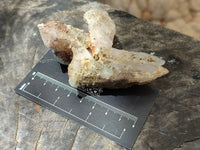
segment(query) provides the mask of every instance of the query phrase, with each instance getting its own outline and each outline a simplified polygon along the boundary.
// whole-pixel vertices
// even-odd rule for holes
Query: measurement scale
[[[133,145],[143,125],[154,102],[155,97],[158,94],[156,90],[148,86],[137,86],[130,88],[126,89],[110,90],[94,88],[81,88],[77,89],[70,86],[68,82],[67,66],[63,66],[58,63],[54,58],[52,51],[50,50],[16,88],[15,92],[27,98],[32,101],[53,111],[60,114],[65,117],[71,119],[116,142],[125,147],[130,149]]]

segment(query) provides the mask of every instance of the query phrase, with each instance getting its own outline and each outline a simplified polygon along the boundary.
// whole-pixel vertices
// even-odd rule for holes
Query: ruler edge
[[[106,105],[106,109],[107,107],[111,108],[109,109],[113,111],[112,109],[114,109],[123,114],[124,114],[123,116],[128,118],[136,122],[137,122],[138,118],[138,117],[134,115],[123,110],[120,110],[120,109],[109,104],[100,100],[94,96],[92,95],[90,95],[87,93],[78,89],[79,88],[74,88],[69,85],[65,84],[60,81],[48,76],[48,75],[45,74],[38,71],[38,72],[35,73],[38,74],[36,73],[40,74],[35,76],[41,77],[40,76],[41,73],[41,76],[45,77],[46,76],[47,78],[51,78],[48,80],[55,80],[56,82],[60,82],[62,88],[62,86],[64,86],[68,87],[72,93],[72,91],[75,91],[75,94],[78,94],[79,91],[82,95],[83,94],[88,95],[84,98],[88,99],[88,101],[92,101],[90,100],[91,98],[93,102],[94,101],[100,105],[101,102],[103,104],[101,105]]]

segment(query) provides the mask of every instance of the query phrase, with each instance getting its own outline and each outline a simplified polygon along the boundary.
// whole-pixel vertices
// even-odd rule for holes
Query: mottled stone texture
[[[200,40],[200,0],[97,0],[105,3],[115,8],[120,10],[125,11],[133,15],[138,17],[152,22],[166,27],[182,33],[188,35]]]
[[[200,53],[200,42],[191,38],[136,18],[126,13],[114,10],[107,6],[92,1],[82,0],[56,0],[33,1],[17,0],[4,0],[0,2],[0,121],[0,149],[5,150],[29,150],[33,149],[48,150],[54,149],[65,150],[101,149],[112,150],[125,149],[106,138],[101,136],[86,128],[70,120],[65,119],[57,114],[39,106],[14,93],[14,89],[16,86],[47,51],[42,42],[36,25],[42,22],[46,22],[52,20],[64,21],[66,24],[70,24],[80,28],[85,28],[86,26],[83,21],[83,13],[90,8],[100,8],[108,11],[111,17],[115,22],[117,27],[117,31],[116,35],[124,49],[137,51],[152,52],[166,60],[166,66],[170,72],[168,75],[153,82],[149,85],[160,89],[160,93],[144,126],[133,148],[137,150],[156,149],[154,150],[169,149],[184,150],[193,149],[195,150],[200,149]]]

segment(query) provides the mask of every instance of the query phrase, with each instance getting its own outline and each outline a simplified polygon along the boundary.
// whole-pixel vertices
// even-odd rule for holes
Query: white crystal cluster
[[[55,50],[55,55],[63,61],[60,63],[69,63],[68,69],[69,81],[70,85],[74,87],[88,86],[108,88],[124,88],[132,86],[134,84],[144,84],[149,82],[168,73],[168,70],[161,66],[166,62],[157,57],[141,52],[129,52],[124,50],[120,50],[112,48],[115,31],[115,25],[109,16],[107,12],[99,10],[90,10],[84,14],[84,19],[88,25],[89,33],[85,33],[84,31],[65,24],[57,21],[52,21],[46,24],[42,24],[38,25],[43,41],[46,46]]]

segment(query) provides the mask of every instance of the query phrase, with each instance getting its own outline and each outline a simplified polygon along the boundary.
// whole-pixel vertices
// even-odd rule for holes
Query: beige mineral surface
[[[193,37],[197,39],[200,39],[200,0],[98,0],[100,1],[108,4],[115,8],[128,12],[133,15],[137,17],[141,18],[166,27],[188,35]]]

